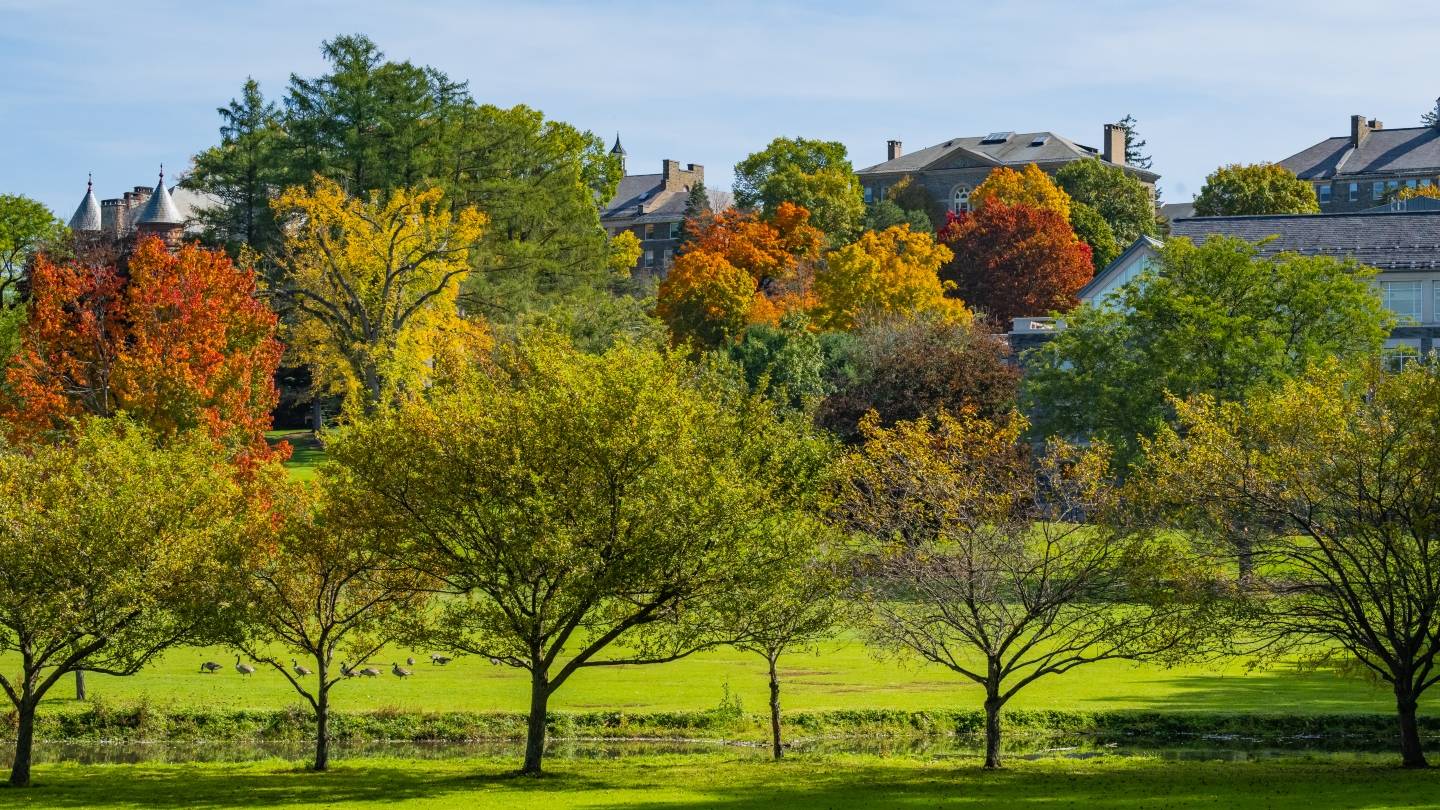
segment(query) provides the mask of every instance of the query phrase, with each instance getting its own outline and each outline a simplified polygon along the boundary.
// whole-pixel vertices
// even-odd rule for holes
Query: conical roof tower
[[[134,222],[137,228],[144,230],[167,230],[184,225],[184,221],[174,203],[164,183],[163,165],[161,165],[158,184]]]
[[[68,226],[74,233],[95,233],[102,230],[101,208],[93,193],[93,177],[87,177],[87,190],[84,197],[69,221]]]

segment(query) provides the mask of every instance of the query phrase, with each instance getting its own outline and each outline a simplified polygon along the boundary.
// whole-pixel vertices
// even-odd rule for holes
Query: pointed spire
[[[621,144],[619,132],[617,131],[616,137],[614,145],[610,151],[611,154],[618,154],[623,156],[626,155],[626,151]]]
[[[183,225],[184,221],[174,204],[164,182],[163,164],[161,164],[159,180],[154,191],[150,196],[141,212],[135,220],[136,225],[149,225],[166,226]]]
[[[101,212],[100,207],[93,193],[93,175],[87,174],[87,191],[68,224],[71,231],[79,233],[97,232],[101,230]]]

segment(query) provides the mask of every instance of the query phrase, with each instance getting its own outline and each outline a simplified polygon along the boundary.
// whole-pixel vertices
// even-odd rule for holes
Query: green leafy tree
[[[986,769],[1001,766],[1001,712],[1006,704],[1031,683],[1102,660],[1177,659],[1202,649],[1218,624],[1211,619],[1204,570],[1173,546],[1106,523],[1122,499],[1111,481],[1107,449],[1102,444],[1083,449],[1053,441],[1038,459],[1030,458],[1020,438],[1026,426],[1020,416],[1002,423],[942,412],[936,416],[881,429],[872,415],[862,425],[866,444],[848,457],[837,496],[837,519],[861,538],[855,565],[860,574],[860,595],[871,615],[869,636],[877,644],[947,668],[983,689],[986,720]]]
[[[485,656],[529,673],[530,707],[523,773],[541,772],[549,699],[576,674],[587,668],[666,662],[724,641],[707,606],[782,559],[765,541],[768,526],[791,520],[829,447],[804,428],[802,420],[743,392],[743,384],[696,367],[677,353],[619,343],[601,355],[587,355],[539,334],[506,346],[496,355],[494,372],[465,378],[352,426],[330,445],[355,497],[350,509],[407,542],[398,557],[444,583],[457,597],[444,602],[434,643]]]
[[[1067,328],[1027,355],[1022,398],[1039,434],[1103,440],[1116,447],[1118,463],[1127,468],[1140,452],[1140,438],[1149,436],[1175,416],[1168,397],[1207,394],[1221,401],[1236,402],[1301,373],[1310,364],[1331,356],[1368,355],[1378,351],[1388,334],[1390,319],[1370,287],[1373,271],[1352,261],[1292,254],[1262,255],[1259,247],[1235,238],[1212,237],[1199,247],[1180,237],[1168,241],[1149,270],[1103,302],[1084,305],[1067,317]]]
[[[230,246],[233,252],[243,245],[263,255],[275,252],[280,236],[270,203],[288,181],[295,179],[280,150],[288,148],[278,106],[264,99],[258,83],[252,78],[245,81],[240,98],[217,110],[221,118],[221,144],[202,151],[195,157],[194,170],[183,182],[186,187],[202,190],[217,197],[220,204],[202,209],[199,214],[209,240]]]
[[[829,390],[825,381],[826,359],[821,336],[811,329],[809,320],[801,313],[788,313],[778,325],[758,324],[749,327],[742,340],[730,346],[729,355],[741,368],[751,389],[761,391],[796,408],[803,408],[807,403],[816,401]]]
[[[1090,207],[1105,220],[1121,250],[1143,235],[1156,235],[1159,231],[1154,197],[1150,188],[1118,167],[1095,159],[1073,161],[1055,172],[1056,183],[1069,194],[1073,201]]]
[[[1153,162],[1152,158],[1144,152],[1147,142],[1139,137],[1137,129],[1138,121],[1129,113],[1118,123],[1125,131],[1125,158],[1128,165],[1144,169],[1152,169]]]
[[[329,760],[331,695],[333,688],[402,635],[412,635],[422,626],[431,585],[421,574],[399,565],[386,553],[388,539],[337,507],[332,492],[339,478],[323,474],[318,485],[279,480],[269,490],[269,531],[264,541],[242,550],[236,577],[238,584],[234,644],[249,657],[278,671],[310,706],[316,722],[315,771],[327,770]],[[301,656],[308,666],[289,656]]]
[[[124,420],[88,417],[70,442],[0,450],[0,648],[9,659],[0,683],[16,712],[16,748],[9,784],[29,786],[36,709],[49,690],[67,673],[85,671],[124,676],[136,673],[167,648],[195,640],[210,627],[211,605],[221,600],[220,550],[247,534],[244,502],[232,469],[208,439],[192,433],[158,450],[150,435]]]
[[[867,207],[863,226],[866,231],[880,232],[897,225],[906,225],[913,231],[923,233],[933,233],[934,229],[928,214],[922,210],[905,210],[897,203],[889,198]]]
[[[1091,247],[1091,260],[1096,273],[1106,267],[1122,252],[1110,224],[1093,207],[1081,202],[1074,202],[1071,208],[1069,220],[1072,228],[1079,239]]]
[[[47,207],[37,201],[18,195],[0,195],[0,309],[9,308],[17,304],[29,261],[38,252],[62,240],[67,233],[65,227]]]
[[[736,165],[734,192],[736,204],[743,209],[760,209],[767,217],[772,215],[781,203],[790,202],[811,211],[812,223],[823,231],[834,245],[844,244],[858,232],[865,213],[862,189],[843,144],[832,141],[780,137],[773,140],[766,149],[752,154]]]
[[[1437,98],[1431,109],[1422,115],[1421,120],[1422,125],[1434,128],[1440,126],[1440,98]]]
[[[1219,168],[1210,174],[1195,201],[1196,216],[1224,216],[1320,213],[1318,199],[1313,185],[1296,177],[1293,172],[1277,164],[1262,163],[1249,165],[1233,164]]]
[[[621,175],[620,163],[598,136],[565,123],[546,119],[540,111],[521,105],[510,108],[483,105],[466,111],[453,172],[437,179],[458,205],[476,205],[491,222],[474,251],[475,272],[469,276],[461,296],[467,309],[498,321],[511,321],[527,309],[542,307],[608,283],[611,246],[599,220],[598,201],[613,198]]]
[[[1275,389],[1240,402],[1220,402],[1205,396],[1180,404],[1178,425],[1162,429],[1150,451],[1145,478],[1180,508],[1179,526],[1209,525],[1222,531],[1236,523],[1264,524],[1274,528],[1265,542],[1250,548],[1255,571],[1247,607],[1248,623],[1238,635],[1275,654],[1302,649],[1313,656],[1317,647],[1338,663],[1356,665],[1391,688],[1396,702],[1399,748],[1405,768],[1427,767],[1417,720],[1418,700],[1440,680],[1440,621],[1440,441],[1440,368],[1414,362],[1398,373],[1386,372],[1372,356],[1349,366],[1331,361]],[[1217,547],[1202,534],[1199,546],[1209,554]],[[1197,524],[1188,519],[1197,512],[1207,519]]]
[[[934,232],[946,222],[948,210],[944,204],[934,198],[923,183],[917,182],[911,175],[906,175],[885,190],[885,198],[894,203],[902,210],[908,212],[923,212],[930,222],[929,230]]]
[[[735,648],[759,655],[767,662],[772,758],[782,759],[785,747],[782,734],[780,660],[785,655],[815,651],[817,644],[830,638],[858,613],[849,597],[850,578],[834,556],[834,532],[818,520],[796,520],[775,526],[770,541],[785,552],[786,563],[772,567],[764,576],[742,583],[721,606],[722,623],[736,640]]]

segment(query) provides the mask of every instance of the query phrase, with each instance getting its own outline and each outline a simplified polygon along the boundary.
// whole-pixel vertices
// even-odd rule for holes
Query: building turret
[[[102,229],[102,222],[100,205],[93,193],[93,177],[87,177],[87,190],[84,197],[69,221],[68,226],[70,230],[78,235],[91,235],[99,233]]]
[[[141,235],[155,235],[172,245],[178,243],[183,232],[185,222],[175,205],[164,183],[163,164],[160,170],[158,183],[134,221],[135,230]]]
[[[623,176],[626,172],[626,151],[621,144],[620,137],[617,130],[615,142],[609,154],[618,155],[620,163],[620,166]]]

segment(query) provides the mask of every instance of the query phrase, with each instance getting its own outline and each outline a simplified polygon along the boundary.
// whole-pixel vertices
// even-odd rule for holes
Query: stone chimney
[[[1377,121],[1369,120],[1363,115],[1351,115],[1351,126],[1350,139],[1352,148],[1360,148],[1372,130],[1383,129],[1383,124]]]
[[[902,142],[899,140],[889,140],[887,143],[887,161],[896,159],[902,155]]]
[[[679,161],[666,159],[662,163],[662,190],[669,191],[679,191],[686,190],[697,182],[703,182],[704,176],[704,167],[696,164],[688,164],[682,169]]]
[[[1105,161],[1118,165],[1126,165],[1126,131],[1124,127],[1118,124],[1106,124],[1104,127],[1102,156]]]

